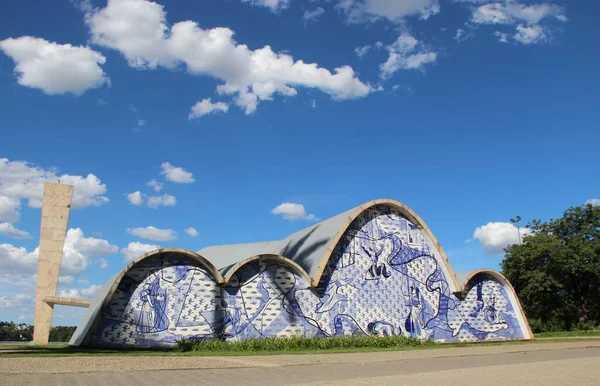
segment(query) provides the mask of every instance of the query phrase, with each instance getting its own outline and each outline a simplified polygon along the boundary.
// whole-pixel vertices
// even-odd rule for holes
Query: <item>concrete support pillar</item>
[[[44,189],[39,246],[38,270],[35,306],[34,329],[34,344],[47,346],[53,314],[53,304],[44,302],[45,297],[55,297],[58,282],[63,250],[74,186],[51,183],[44,183]]]

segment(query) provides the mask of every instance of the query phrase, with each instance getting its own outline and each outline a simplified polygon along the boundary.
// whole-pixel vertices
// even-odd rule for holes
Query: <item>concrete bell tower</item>
[[[58,281],[71,204],[74,189],[74,185],[66,185],[51,183],[45,183],[44,188],[39,246],[37,284],[35,302],[34,331],[34,343],[38,345],[47,345],[52,321],[54,304],[51,300],[56,297],[56,292]]]

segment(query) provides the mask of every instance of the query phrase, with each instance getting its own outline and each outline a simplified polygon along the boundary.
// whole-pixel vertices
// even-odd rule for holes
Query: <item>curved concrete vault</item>
[[[532,334],[513,288],[503,275],[493,270],[480,270],[463,276],[455,274],[441,246],[425,222],[407,206],[395,200],[386,199],[369,202],[295,233],[283,240],[257,243],[209,247],[196,252],[173,248],[156,250],[139,257],[108,282],[97,295],[71,341],[72,345],[113,346],[171,346],[180,338],[195,339],[223,338],[231,340],[274,336],[393,335],[401,335],[444,342],[522,339],[532,339]]]

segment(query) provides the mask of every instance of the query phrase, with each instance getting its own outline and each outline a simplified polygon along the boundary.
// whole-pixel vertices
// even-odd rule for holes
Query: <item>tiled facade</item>
[[[180,339],[203,339],[222,338],[231,340],[278,336],[324,337],[338,335],[401,335],[443,342],[524,339],[528,338],[528,329],[512,289],[486,274],[478,274],[468,283],[466,295],[461,299],[453,294],[448,283],[449,269],[427,235],[390,206],[380,205],[369,208],[356,218],[338,243],[316,288],[312,288],[300,273],[274,259],[258,259],[243,265],[225,285],[219,285],[203,266],[189,257],[174,253],[165,253],[148,257],[135,265],[126,273],[115,292],[88,333],[87,344],[105,346],[170,346]]]

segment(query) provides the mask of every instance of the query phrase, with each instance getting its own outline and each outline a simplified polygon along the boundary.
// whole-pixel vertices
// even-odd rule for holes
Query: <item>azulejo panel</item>
[[[488,275],[476,275],[463,299],[457,298],[450,290],[439,253],[418,228],[390,206],[380,205],[368,209],[354,220],[335,248],[317,288],[312,288],[304,278],[272,259],[267,258],[254,260],[240,268],[227,284],[219,286],[205,270],[189,259],[173,254],[148,258],[127,272],[91,335],[90,344],[125,346],[170,346],[180,339],[206,339],[219,338],[231,340],[278,336],[324,337],[338,335],[401,335],[442,342],[523,339],[525,335],[517,305],[512,302],[505,286]]]

